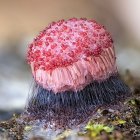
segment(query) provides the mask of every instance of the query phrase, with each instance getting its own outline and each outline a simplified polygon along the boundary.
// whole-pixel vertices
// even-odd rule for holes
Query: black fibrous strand
[[[90,119],[96,108],[100,107],[98,106],[103,106],[117,104],[118,102],[123,100],[130,96],[131,94],[130,90],[127,85],[124,84],[117,73],[111,76],[107,79],[103,81],[97,82],[99,81],[94,81],[85,87],[83,90],[75,92],[73,91],[67,91],[55,94],[53,91],[50,91],[35,83],[31,96],[32,97],[29,97],[28,105],[26,107],[26,112],[32,120],[36,120],[45,121],[47,127],[54,127],[57,129],[62,127],[63,128],[72,128],[78,125],[84,124],[85,121],[86,123]]]

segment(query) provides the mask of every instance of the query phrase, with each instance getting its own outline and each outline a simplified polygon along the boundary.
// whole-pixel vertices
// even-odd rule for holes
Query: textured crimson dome
[[[27,58],[28,62],[31,66],[33,74],[37,82],[39,82],[45,88],[52,90],[58,91],[62,91],[68,89],[76,90],[80,89],[89,83],[93,80],[105,79],[112,73],[116,72],[115,60],[115,56],[112,38],[111,37],[104,27],[93,20],[81,19],[73,18],[68,20],[61,20],[57,22],[53,22],[50,26],[44,29],[34,40],[29,46]],[[77,82],[82,79],[86,79],[81,82]],[[71,74],[75,72],[75,75]],[[59,85],[57,84],[59,80]],[[68,70],[63,70],[66,69]]]

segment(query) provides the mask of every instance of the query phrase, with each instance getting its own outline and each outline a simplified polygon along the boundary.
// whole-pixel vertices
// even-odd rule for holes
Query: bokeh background
[[[96,20],[100,23],[106,26],[107,29],[109,30],[113,37],[115,45],[117,58],[117,63],[120,73],[124,73],[126,69],[130,69],[131,73],[136,77],[140,77],[139,70],[140,72],[140,0],[0,0],[0,120],[7,119],[11,116],[13,112],[20,112],[24,108],[29,91],[31,86],[32,80],[31,72],[29,67],[26,63],[26,52],[28,43],[32,41],[33,37],[37,35],[40,30],[47,26],[50,22],[59,20],[60,19],[67,19],[73,17],[81,17],[92,18]]]

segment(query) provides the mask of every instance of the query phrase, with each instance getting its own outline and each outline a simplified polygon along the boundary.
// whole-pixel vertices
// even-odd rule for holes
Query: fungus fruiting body
[[[89,116],[93,113],[96,107],[106,105],[114,104],[130,95],[130,91],[128,87],[120,80],[116,65],[116,60],[113,43],[112,39],[110,34],[104,27],[93,20],[72,18],[67,20],[61,20],[57,22],[53,22],[38,35],[29,46],[28,50],[27,59],[28,62],[31,66],[33,77],[35,81],[35,85],[31,94],[27,105],[26,110],[32,118],[45,121],[48,127],[54,126],[56,128],[62,127],[67,128],[71,128],[84,122],[88,120]]]

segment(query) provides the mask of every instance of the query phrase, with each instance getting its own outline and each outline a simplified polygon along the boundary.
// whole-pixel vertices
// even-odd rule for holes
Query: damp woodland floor
[[[51,139],[58,140],[92,140],[90,139],[99,140],[139,140],[140,138],[140,80],[135,78],[131,76],[131,73],[127,70],[125,75],[122,76],[122,79],[128,84],[132,91],[132,96],[128,99],[122,103],[121,108],[116,110],[115,107],[108,107],[104,108],[100,107],[97,110],[96,116],[88,123],[86,125],[82,130],[76,131],[70,130],[66,130],[55,137]],[[0,124],[0,140],[24,140],[24,135],[29,132],[32,128],[32,126],[24,123],[20,124],[17,122],[19,116],[17,114],[13,114],[13,117],[7,121],[1,121]],[[31,135],[33,136],[28,139],[31,140],[44,140],[49,139],[39,136],[34,136],[34,134]]]

